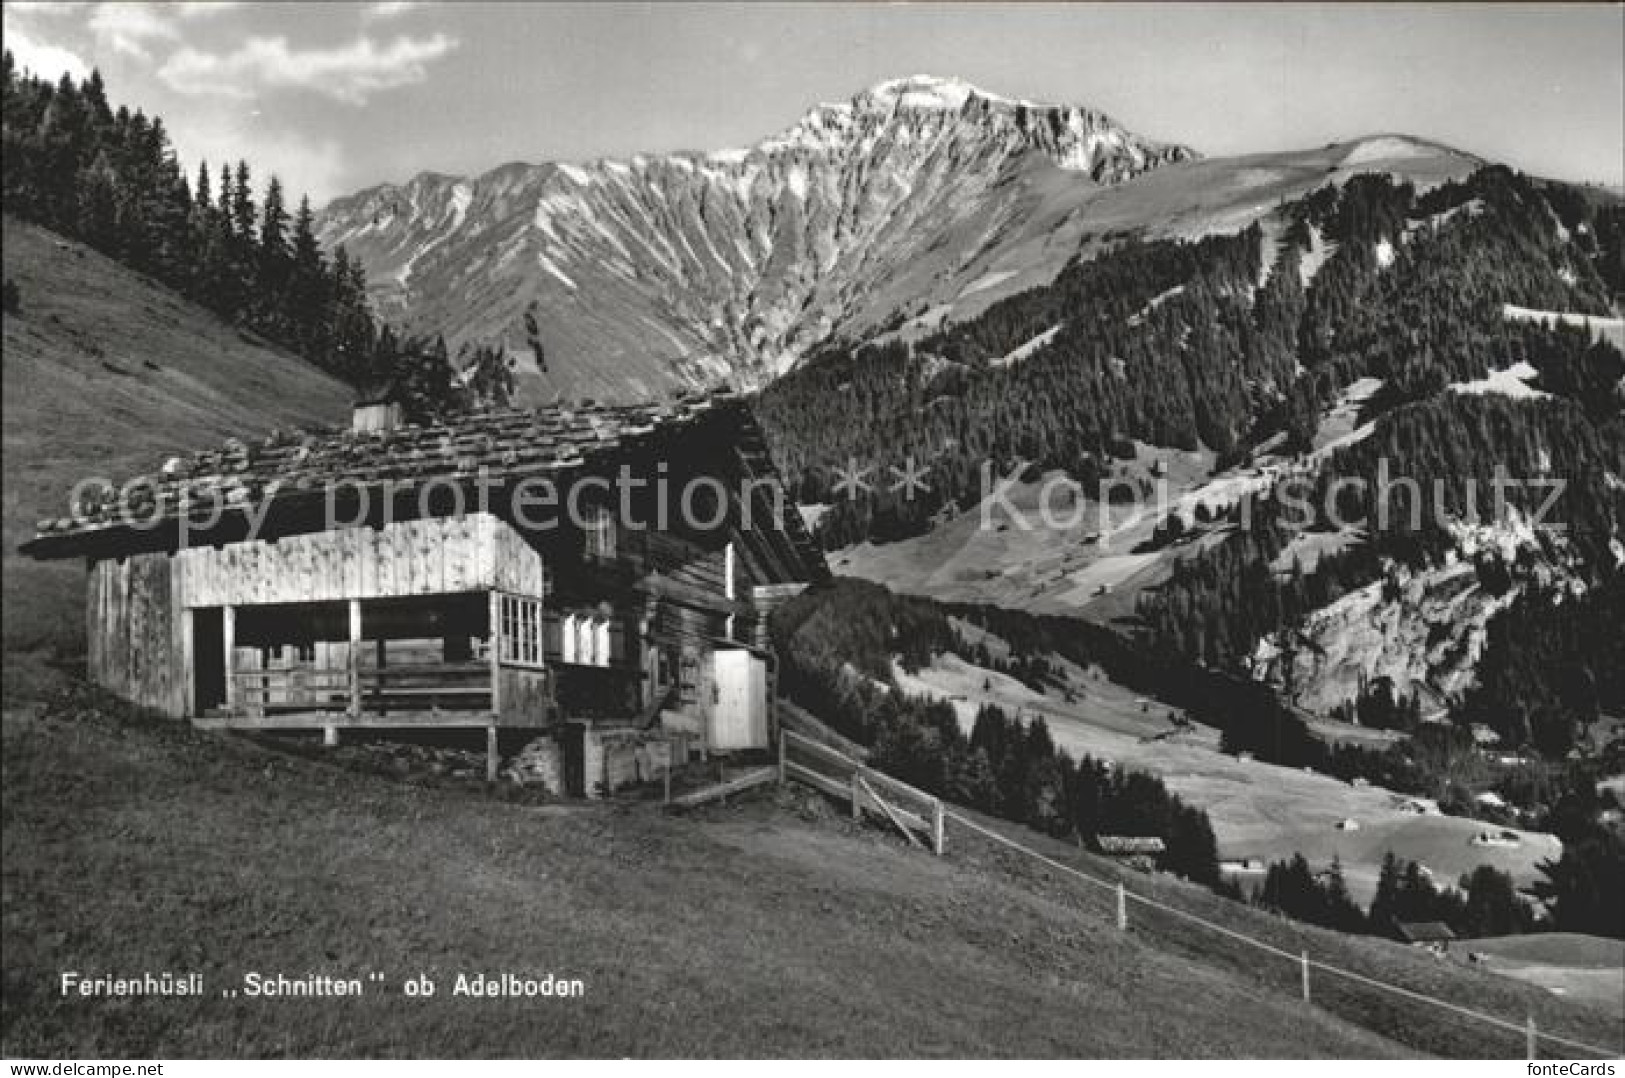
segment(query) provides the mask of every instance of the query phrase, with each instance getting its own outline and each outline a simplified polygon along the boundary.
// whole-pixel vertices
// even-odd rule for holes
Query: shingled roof
[[[38,521],[36,537],[20,547],[23,552],[39,558],[68,557],[116,544],[121,534],[134,532],[132,520],[151,532],[156,522],[179,521],[189,510],[196,516],[222,504],[228,512],[259,512],[267,499],[275,503],[325,496],[331,488],[414,487],[427,483],[486,478],[503,481],[535,476],[561,477],[613,454],[718,423],[757,474],[773,470],[754,417],[740,398],[722,392],[640,405],[595,405],[481,413],[438,424],[408,425],[380,431],[275,431],[259,442],[229,439],[222,448],[169,458],[159,470],[114,488],[98,487],[83,494],[71,516]],[[792,506],[780,525],[816,576],[823,559]]]
[[[1403,940],[1410,943],[1446,943],[1456,939],[1454,932],[1444,922],[1431,921],[1414,923],[1396,922],[1396,926]]]

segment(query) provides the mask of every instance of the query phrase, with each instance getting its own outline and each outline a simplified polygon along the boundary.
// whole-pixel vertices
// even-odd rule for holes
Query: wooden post
[[[362,644],[362,619],[359,599],[350,599],[348,605],[348,623],[349,644],[347,665],[349,696],[349,713],[352,718],[359,717],[362,707],[360,680],[360,655]]]
[[[183,714],[188,718],[197,716],[195,664],[195,613],[192,609],[180,608],[177,612],[180,622],[181,644],[181,663],[180,675],[182,682],[180,688]]]
[[[498,726],[493,722],[487,729],[487,782],[497,782],[499,765],[498,736]]]
[[[1529,1060],[1537,1060],[1539,1056],[1537,1030],[1534,1016],[1529,1014],[1526,1021],[1526,1055]]]
[[[913,848],[921,848],[921,843],[919,839],[887,801],[880,797],[869,784],[866,778],[860,773],[858,780],[859,786],[868,802],[882,811]]]
[[[1305,949],[1301,954],[1300,964],[1301,970],[1301,990],[1302,998],[1305,1003],[1311,1002],[1310,971],[1309,953]]]
[[[786,763],[787,749],[785,732],[781,729],[778,733],[778,783],[782,786],[786,781]]]
[[[669,804],[671,800],[671,762],[669,756],[663,772],[663,793],[664,803]]]
[[[862,811],[861,771],[855,770],[850,778],[850,793],[853,821],[861,821]]]
[[[349,699],[347,713],[351,720],[358,720],[362,712],[362,701],[360,671],[360,655],[362,644],[362,625],[359,599],[349,599],[348,606],[347,686]],[[325,726],[323,742],[326,747],[335,747],[339,742],[339,734],[336,725]]]
[[[501,632],[500,611],[501,594],[493,589],[489,594],[489,629],[488,640],[490,688],[490,704],[493,717],[500,716],[502,704],[500,697]]]
[[[235,649],[235,607],[223,606],[221,618],[225,676],[225,705],[228,712],[236,709],[236,686],[234,657]]]
[[[1126,930],[1128,926],[1127,916],[1126,891],[1123,883],[1119,880],[1116,891],[1116,921],[1118,930]]]
[[[373,681],[374,693],[374,709],[380,713],[384,711],[384,695],[385,677],[383,673],[387,664],[387,642],[381,635],[375,642],[375,672]]]
[[[940,857],[944,855],[945,841],[945,810],[942,802],[939,798],[934,804],[933,823],[933,846],[935,854]]]

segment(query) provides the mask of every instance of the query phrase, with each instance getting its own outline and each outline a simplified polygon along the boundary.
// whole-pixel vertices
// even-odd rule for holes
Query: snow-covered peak
[[[879,82],[844,102],[819,104],[788,129],[759,143],[754,150],[765,155],[808,152],[827,154],[866,153],[883,139],[924,146],[946,137],[975,154],[979,147],[996,154],[1036,149],[1062,168],[1088,173],[1095,181],[1117,183],[1154,167],[1196,157],[1189,149],[1140,138],[1103,113],[1082,106],[1041,104],[990,93],[961,78],[920,74]]]
[[[896,108],[959,111],[973,95],[993,100],[1003,100],[994,95],[988,94],[966,81],[958,78],[946,78],[922,74],[881,82],[859,95],[856,101],[865,104],[875,104]]]

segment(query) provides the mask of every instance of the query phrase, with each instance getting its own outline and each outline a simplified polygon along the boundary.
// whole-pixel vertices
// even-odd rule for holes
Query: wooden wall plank
[[[541,556],[520,542],[512,544],[513,553],[499,558],[494,547],[506,525],[488,516],[462,520],[444,519],[398,522],[379,529],[359,527],[283,538],[275,543],[256,541],[229,544],[221,548],[195,548],[179,553],[174,560],[184,566],[181,605],[189,607],[325,601],[489,590],[500,566],[512,559],[519,560],[516,579],[541,581]],[[99,602],[119,591],[112,570],[107,570],[108,593],[92,596]]]
[[[455,592],[469,590],[478,574],[477,554],[475,558],[447,558],[444,568],[444,591]],[[466,519],[454,519],[449,522],[446,532],[446,538],[454,548],[466,551],[475,551],[478,533],[473,521]]]
[[[185,673],[182,627],[178,614],[176,573],[168,555],[147,553],[122,559],[104,559],[91,565],[86,583],[87,670],[94,682],[134,702],[175,717],[185,714],[188,679]]]
[[[375,530],[367,527],[349,529],[343,533],[345,556],[354,562],[355,594],[363,598],[376,598],[382,594],[379,578],[379,567],[375,555]]]

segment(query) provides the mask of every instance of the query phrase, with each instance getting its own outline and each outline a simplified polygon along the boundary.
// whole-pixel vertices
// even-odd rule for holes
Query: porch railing
[[[382,714],[417,711],[474,711],[491,709],[491,668],[487,662],[471,662],[373,667],[362,666],[357,672],[362,713]],[[252,715],[307,711],[349,712],[352,704],[349,668],[288,667],[233,671],[234,711]]]

